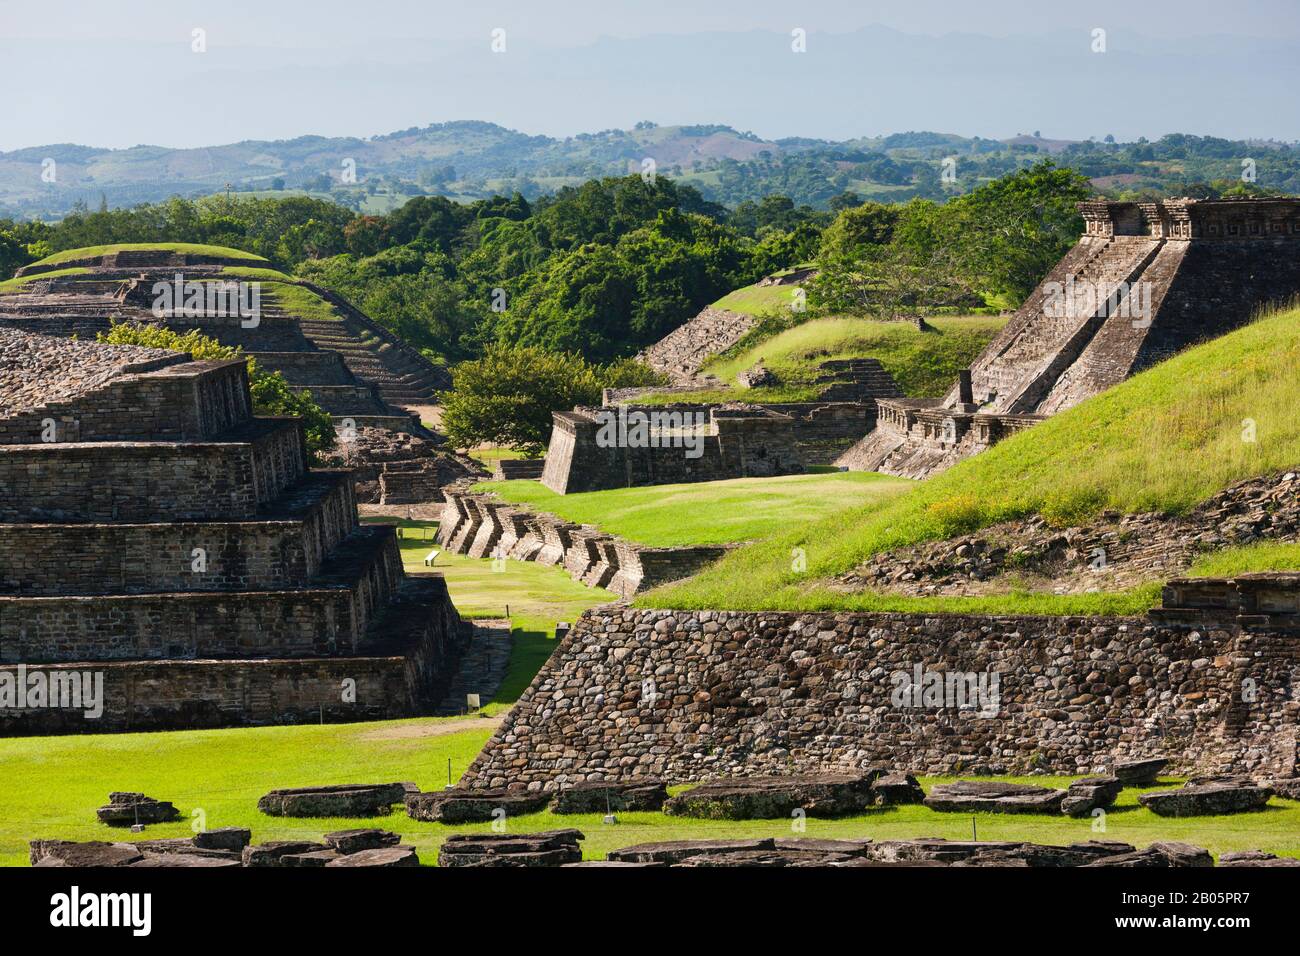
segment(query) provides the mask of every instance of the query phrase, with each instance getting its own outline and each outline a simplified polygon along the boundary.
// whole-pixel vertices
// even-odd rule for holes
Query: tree
[[[250,391],[255,411],[268,415],[290,415],[303,419],[308,450],[315,464],[320,465],[320,455],[334,446],[336,437],[332,418],[316,404],[309,392],[295,393],[281,373],[263,370],[253,357],[247,357]],[[108,332],[97,333],[97,341],[117,345],[134,345],[189,353],[195,360],[222,360],[244,358],[242,348],[226,346],[194,329],[183,334],[163,326],[114,323]]]
[[[466,448],[484,444],[514,448],[533,458],[542,452],[552,433],[552,411],[566,411],[578,405],[598,404],[603,388],[661,384],[664,378],[641,364],[627,360],[604,367],[591,364],[577,354],[553,352],[539,347],[489,344],[480,359],[460,363],[453,372],[453,389],[445,396],[442,425],[452,446]]]
[[[454,369],[452,391],[445,396],[442,424],[452,446],[469,448],[482,443],[518,449],[533,458],[541,453],[551,434],[551,412],[600,401],[601,386],[593,367],[577,355],[551,352],[536,346],[489,345],[480,359],[462,363]]]

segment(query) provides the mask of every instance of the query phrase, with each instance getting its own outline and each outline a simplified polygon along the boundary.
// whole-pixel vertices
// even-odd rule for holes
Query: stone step
[[[510,619],[473,620],[473,634],[470,645],[462,656],[459,669],[452,681],[447,694],[434,710],[435,714],[441,716],[459,715],[467,712],[466,694],[479,694],[481,707],[491,702],[508,669],[513,641]]]

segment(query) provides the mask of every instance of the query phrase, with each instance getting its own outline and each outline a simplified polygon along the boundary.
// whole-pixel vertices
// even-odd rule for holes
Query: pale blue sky
[[[144,143],[185,147],[301,135],[367,135],[452,119],[482,119],[534,133],[565,135],[652,119],[661,123],[726,123],[770,138],[800,135],[842,139],[918,128],[997,137],[1035,129],[1064,138],[1157,136],[1172,130],[1239,137],[1300,138],[1296,91],[1300,74],[1300,4],[1297,0],[1024,2],[905,2],[613,0],[430,2],[422,0],[75,0],[0,1],[0,75],[7,91],[0,120],[0,151],[61,141],[115,147]],[[808,31],[808,52],[796,57],[788,47],[795,27]],[[506,29],[506,54],[491,53],[490,30]],[[1107,53],[1091,52],[1091,30],[1107,30]],[[206,30],[207,52],[191,52],[191,33]]]

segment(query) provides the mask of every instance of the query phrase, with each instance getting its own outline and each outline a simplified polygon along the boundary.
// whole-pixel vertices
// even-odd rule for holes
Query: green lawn
[[[535,480],[479,483],[476,489],[495,491],[505,500],[531,506],[574,522],[593,524],[608,532],[648,546],[673,546],[728,543],[764,538],[790,527],[797,527],[844,509],[877,507],[913,486],[912,481],[868,473],[831,472],[768,478],[746,478],[709,482],[627,488],[565,495],[556,494]]]
[[[447,784],[449,760],[453,779],[458,779],[490,735],[491,727],[463,729],[462,718],[421,719],[360,724],[258,728],[0,740],[0,865],[26,865],[29,839],[113,840],[130,834],[99,824],[93,815],[111,790],[137,790],[174,802],[184,815],[181,822],[148,827],[146,839],[189,836],[196,809],[207,827],[249,826],[255,842],[292,839],[317,840],[331,830],[373,825],[398,832],[431,864],[442,841],[453,832],[487,832],[489,824],[451,826],[413,821],[402,812],[366,819],[289,819],[264,816],[255,809],[259,796],[280,787],[410,780],[429,791]],[[620,814],[619,825],[603,825],[599,815],[557,816],[547,811],[508,819],[507,829],[518,833],[575,825],[585,833],[584,856],[599,860],[611,849],[652,840],[789,836],[889,839],[934,836],[969,840],[973,818],[913,806],[878,810],[839,820],[807,819],[805,832],[795,834],[790,821],[694,821],[649,812]],[[1136,790],[1127,790],[1105,820],[1105,833],[1092,831],[1092,821],[1045,815],[1021,816],[978,814],[976,824],[980,840],[1016,839],[1060,844],[1089,839],[1121,840],[1140,846],[1159,840],[1179,840],[1203,846],[1215,853],[1255,848],[1300,856],[1300,804],[1275,798],[1270,809],[1258,813],[1195,819],[1163,819],[1136,805]],[[1020,781],[1065,786],[1067,778],[1016,778]],[[927,788],[939,779],[922,779]]]
[[[229,247],[191,243],[152,242],[150,243],[123,243],[95,245],[57,252],[38,261],[37,265],[50,265],[77,259],[127,251],[168,251],[180,253],[244,259],[256,262],[269,262],[264,257]]]
[[[645,594],[637,602],[656,607],[763,609],[871,609],[872,595],[847,597],[815,583],[852,569],[871,555],[922,541],[949,538],[1001,521],[1037,513],[1060,525],[1083,521],[1108,508],[1123,512],[1183,511],[1239,480],[1287,469],[1300,463],[1300,376],[1300,309],[1266,317],[1233,333],[1191,349],[972,458],[886,502],[840,511],[735,552],[690,580]],[[1061,612],[1125,600],[1105,595],[1080,595],[1054,603]],[[794,548],[806,549],[807,570],[793,571],[789,556]],[[1000,612],[1031,604],[1003,597]],[[1041,614],[1051,603],[1036,596],[1032,607]],[[936,610],[956,610],[956,606],[925,600]],[[979,598],[960,606],[980,610]]]

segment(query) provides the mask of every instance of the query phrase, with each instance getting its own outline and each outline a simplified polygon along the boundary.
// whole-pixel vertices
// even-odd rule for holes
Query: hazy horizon
[[[1039,129],[1048,139],[1155,138],[1172,131],[1237,139],[1300,140],[1300,115],[1292,92],[1300,81],[1300,10],[1284,0],[1245,0],[1230,9],[1165,2],[1137,6],[1103,0],[1084,11],[1043,9],[1003,0],[971,9],[953,2],[911,6],[814,0],[794,8],[768,0],[698,10],[679,0],[654,6],[571,0],[562,16],[522,2],[422,4],[412,0],[285,2],[268,9],[254,3],[141,0],[108,8],[81,0],[55,0],[35,8],[0,8],[0,61],[19,94],[7,104],[0,151],[68,142],[102,149],[146,145],[191,149],[249,140],[284,140],[306,135],[367,137],[432,123],[477,119],[533,134],[560,138],[652,120],[662,125],[725,124],[770,140],[794,136],[840,140],[920,129],[1000,139]],[[504,51],[492,49],[496,29],[504,29]],[[1105,30],[1104,51],[1096,51],[1096,29]],[[804,52],[791,49],[802,29]]]

